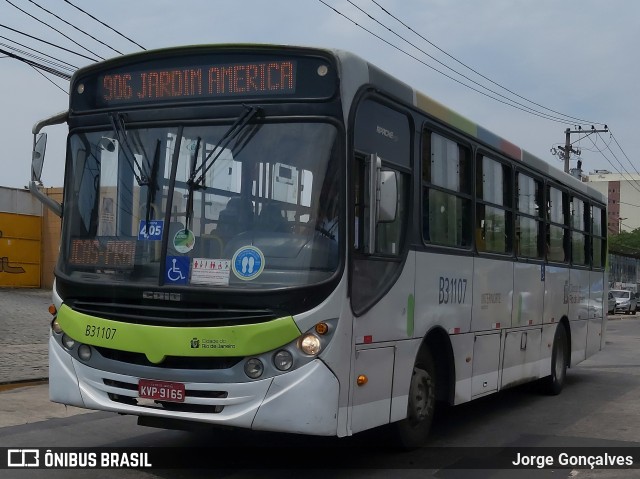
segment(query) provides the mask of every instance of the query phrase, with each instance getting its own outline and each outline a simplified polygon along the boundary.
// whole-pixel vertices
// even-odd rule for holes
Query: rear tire
[[[419,354],[413,369],[410,386],[406,418],[393,424],[397,445],[402,449],[413,449],[426,444],[435,410],[436,396],[436,372],[431,354],[426,350]]]
[[[551,375],[544,379],[544,392],[549,395],[558,395],[562,390],[566,380],[566,373],[568,362],[568,345],[566,329],[562,324],[558,324],[554,338],[551,362]]]

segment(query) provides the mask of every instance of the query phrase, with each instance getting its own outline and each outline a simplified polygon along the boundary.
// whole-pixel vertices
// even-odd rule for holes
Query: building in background
[[[640,227],[640,174],[627,174],[613,173],[607,170],[596,170],[585,177],[585,181],[589,183],[593,187],[608,197],[608,231],[610,235],[614,235],[624,231],[628,232]]]
[[[60,218],[47,209],[27,190],[0,187],[0,287],[27,288],[51,288],[53,284],[53,273],[58,254],[60,241]],[[44,191],[58,202],[62,201],[62,188],[49,188]]]

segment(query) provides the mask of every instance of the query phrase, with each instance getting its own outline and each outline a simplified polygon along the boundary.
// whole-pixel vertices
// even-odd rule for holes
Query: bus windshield
[[[71,169],[65,207],[64,246],[61,252],[60,271],[71,279],[86,282],[133,282],[154,285],[263,289],[313,284],[329,279],[339,266],[338,232],[339,190],[337,131],[332,124],[305,122],[251,122],[232,132],[234,123],[210,125],[166,126],[154,128],[139,128],[125,124],[120,116],[112,115],[112,128],[97,131],[72,133],[69,140]]]

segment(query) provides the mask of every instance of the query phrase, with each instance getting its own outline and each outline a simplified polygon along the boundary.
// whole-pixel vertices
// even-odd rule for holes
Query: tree
[[[608,246],[609,253],[618,253],[622,254],[640,256],[640,227],[630,232],[623,231],[617,235],[612,235],[608,237],[609,244],[609,248]]]

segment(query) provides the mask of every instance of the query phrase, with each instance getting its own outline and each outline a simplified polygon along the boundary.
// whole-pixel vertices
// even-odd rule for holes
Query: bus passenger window
[[[435,244],[466,248],[471,246],[471,224],[472,212],[470,191],[472,191],[470,178],[471,164],[469,150],[454,141],[432,132],[426,131],[423,135],[422,174],[423,184],[423,211],[422,215],[423,223],[423,237],[425,241]]]

